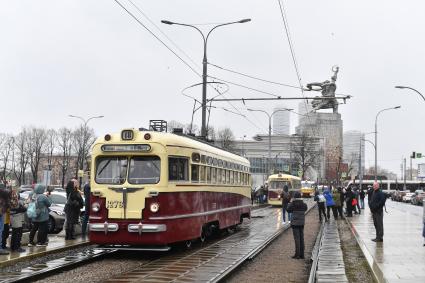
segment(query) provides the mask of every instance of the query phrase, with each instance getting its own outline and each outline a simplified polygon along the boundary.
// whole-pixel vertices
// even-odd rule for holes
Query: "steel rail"
[[[90,248],[90,249],[80,252],[73,256],[67,256],[56,259],[51,260],[44,263],[34,265],[23,269],[19,272],[11,272],[2,274],[0,281],[1,283],[18,282],[27,282],[32,281],[50,276],[56,274],[73,267],[79,266],[90,261],[97,260],[103,257],[117,252],[117,250],[99,250],[95,248]],[[45,267],[39,269],[36,267]]]
[[[226,278],[246,261],[251,260],[261,252],[277,238],[284,232],[290,228],[290,227],[289,223],[280,229],[275,233],[268,238],[267,240],[262,243],[254,250],[242,259],[231,266],[230,266],[225,269],[226,271],[222,273],[218,276],[209,282],[214,282],[212,283],[219,282],[225,279]],[[305,213],[306,216],[314,207],[316,207],[317,203],[315,203],[315,204],[308,208],[308,209]]]
[[[320,247],[322,245],[323,235],[324,228],[325,222],[322,222],[319,232],[316,238],[315,244],[313,248],[311,256],[312,266],[311,266],[309,278],[308,283],[312,283],[316,282],[316,274],[318,263]]]

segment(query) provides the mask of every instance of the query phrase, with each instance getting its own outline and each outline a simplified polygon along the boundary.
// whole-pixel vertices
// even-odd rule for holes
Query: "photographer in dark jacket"
[[[74,183],[74,188],[72,192],[70,193],[66,204],[64,209],[66,216],[66,225],[65,229],[66,235],[65,240],[71,240],[75,239],[74,230],[74,226],[78,223],[80,215],[81,209],[84,205],[84,202],[78,188],[78,183]]]
[[[292,214],[291,229],[292,227],[295,244],[295,255],[291,258],[298,259],[304,259],[304,234],[305,216],[305,212],[307,209],[307,205],[303,201],[299,192],[295,192],[294,197],[291,203],[287,206],[287,211]]]
[[[376,238],[371,241],[378,242],[383,242],[384,229],[383,226],[383,208],[385,204],[386,198],[385,194],[379,189],[379,185],[376,181],[373,185],[373,191],[369,205],[370,209],[372,213],[373,220],[376,231]]]

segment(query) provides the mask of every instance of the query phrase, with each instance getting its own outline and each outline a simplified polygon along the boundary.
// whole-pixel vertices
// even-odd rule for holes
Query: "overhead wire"
[[[129,15],[140,25],[146,30],[165,47],[171,52],[185,65],[197,75],[202,78],[202,75],[196,70],[179,55],[172,49],[162,40],[152,31],[137,17],[118,0],[113,0]],[[129,1],[143,16],[144,14],[146,18],[146,14],[142,12],[142,10],[133,2],[130,0],[126,0]],[[241,113],[240,113],[247,121],[257,128],[260,129],[260,127],[253,122],[247,117]],[[238,111],[237,109],[232,103],[228,101],[227,103],[233,107],[231,108],[233,108]],[[219,91],[213,87],[214,90],[220,95],[221,95],[225,96]],[[155,25],[158,29],[159,29],[159,27]],[[171,41],[168,37],[166,38]],[[181,50],[180,48],[177,49]]]
[[[281,15],[285,30],[285,31],[289,46],[292,59],[297,77],[301,92],[303,98],[305,98],[304,90],[297,61],[292,41],[289,28],[289,24],[288,23],[284,5],[282,1],[281,0],[277,0],[279,5]],[[311,118],[308,111],[306,113],[312,131],[315,136],[320,136],[315,133],[315,128],[311,122]],[[304,104],[307,111],[308,109],[308,102],[304,99]]]

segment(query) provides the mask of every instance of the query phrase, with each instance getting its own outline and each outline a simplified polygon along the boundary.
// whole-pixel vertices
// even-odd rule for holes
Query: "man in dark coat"
[[[348,187],[346,192],[345,197],[346,207],[347,217],[352,217],[353,215],[352,216],[353,207],[352,202],[354,198],[354,195],[350,187]]]
[[[293,235],[295,243],[295,255],[291,258],[298,259],[304,259],[304,233],[305,217],[305,213],[307,209],[307,205],[303,201],[299,192],[295,192],[292,202],[288,205],[287,210],[288,212],[292,213],[291,227],[293,231]]]
[[[379,189],[379,185],[376,181],[373,185],[373,192],[369,206],[372,213],[373,220],[376,232],[376,238],[371,241],[378,242],[383,242],[384,229],[383,224],[383,208],[385,204],[386,198],[385,194]]]

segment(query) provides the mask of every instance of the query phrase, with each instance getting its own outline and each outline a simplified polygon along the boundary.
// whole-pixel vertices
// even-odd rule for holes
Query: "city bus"
[[[285,185],[287,185],[289,190],[291,197],[295,191],[300,192],[301,190],[301,178],[292,175],[282,174],[273,174],[268,177],[268,204],[278,206],[282,204],[281,197],[282,192]]]

